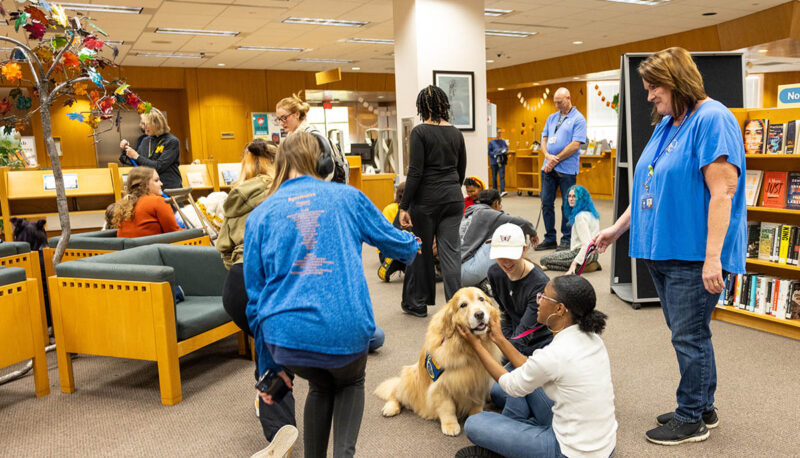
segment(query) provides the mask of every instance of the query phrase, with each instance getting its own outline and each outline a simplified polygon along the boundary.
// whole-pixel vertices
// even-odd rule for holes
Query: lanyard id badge
[[[651,191],[651,182],[653,178],[656,164],[665,152],[673,151],[675,145],[677,136],[686,120],[693,114],[694,110],[684,116],[675,132],[668,142],[667,138],[673,126],[672,122],[667,123],[667,126],[663,134],[657,150],[657,153],[652,161],[648,166],[648,172],[647,177],[643,186],[645,191],[641,203],[641,210],[651,210],[654,206],[654,200]],[[665,142],[667,145],[665,148]]]

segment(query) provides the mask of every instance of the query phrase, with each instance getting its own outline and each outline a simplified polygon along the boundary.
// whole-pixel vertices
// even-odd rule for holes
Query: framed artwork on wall
[[[441,71],[433,70],[433,84],[441,89],[447,94],[450,104],[450,121],[454,126],[463,131],[475,131],[475,108],[474,85],[474,72],[446,71]]]

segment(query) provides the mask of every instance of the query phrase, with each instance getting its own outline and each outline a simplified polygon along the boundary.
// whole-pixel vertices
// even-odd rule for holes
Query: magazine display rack
[[[712,318],[800,340],[800,320],[786,320],[763,314],[751,312],[730,306],[718,305],[712,316]],[[793,154],[746,154],[746,170],[781,171],[800,171],[800,151]],[[800,109],[794,108],[776,109],[731,109],[742,127],[749,119],[766,119],[774,123],[783,123],[800,119]],[[800,226],[800,210],[747,206],[747,221],[768,222]],[[757,273],[792,280],[800,280],[800,267],[752,258],[748,258],[746,265],[747,273]]]
[[[10,219],[14,217],[30,220],[45,219],[48,235],[58,235],[61,230],[56,204],[56,192],[53,186],[51,170],[36,170],[30,169],[12,170],[7,167],[0,167],[0,214],[2,218],[4,240],[13,241],[13,229]],[[67,202],[69,207],[71,226],[74,233],[98,229],[103,227],[105,208],[116,200],[112,177],[108,168],[91,168],[87,169],[64,169],[63,173],[65,177]]]

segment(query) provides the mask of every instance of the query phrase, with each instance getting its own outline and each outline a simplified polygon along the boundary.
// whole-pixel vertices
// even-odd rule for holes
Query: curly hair
[[[587,333],[591,332],[599,334],[604,330],[606,323],[607,315],[595,309],[596,303],[596,294],[590,282],[582,277],[575,275],[566,275],[553,278],[550,283],[555,291],[557,297],[571,313],[574,321],[578,325],[580,330]]]
[[[594,205],[589,192],[586,188],[580,185],[574,185],[567,190],[574,192],[576,199],[575,205],[570,209],[570,216],[568,221],[568,225],[571,226],[574,224],[575,218],[579,213],[586,211],[590,212],[595,218],[599,219],[599,214]]]
[[[129,172],[126,183],[126,193],[125,198],[118,202],[114,209],[112,220],[112,226],[118,228],[122,222],[133,219],[136,204],[141,197],[149,194],[149,182],[155,172],[152,168],[140,166],[133,169]]]
[[[441,121],[449,121],[450,117],[450,102],[445,92],[437,86],[430,85],[419,92],[416,103],[418,115],[425,121],[430,121],[438,123]]]

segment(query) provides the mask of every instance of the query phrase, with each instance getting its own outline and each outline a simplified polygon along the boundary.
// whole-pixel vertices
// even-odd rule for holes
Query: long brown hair
[[[638,72],[645,82],[670,90],[672,98],[672,112],[673,118],[677,118],[695,106],[698,101],[707,98],[702,77],[689,52],[683,48],[677,47],[671,47],[658,52],[649,57],[639,65]],[[657,124],[662,119],[653,106],[652,115],[652,124]]]
[[[233,188],[250,179],[259,175],[268,175],[272,176],[274,173],[274,163],[277,151],[277,147],[271,142],[258,138],[247,144],[244,150],[239,177],[232,185]]]
[[[284,98],[278,102],[275,109],[282,108],[287,111],[291,114],[299,112],[299,121],[301,122],[306,119],[306,115],[310,109],[310,105],[302,100],[298,95],[294,94],[290,97]]]
[[[287,181],[292,171],[302,175],[310,175],[316,178],[321,179],[317,171],[317,165],[321,152],[319,144],[315,136],[309,133],[303,132],[299,132],[286,138],[281,143],[278,150],[276,164],[276,175],[269,192],[269,196],[276,192],[283,182]]]
[[[141,166],[132,169],[128,174],[126,185],[126,194],[124,198],[115,205],[112,221],[113,227],[120,227],[121,223],[133,219],[135,206],[139,199],[144,196],[149,194],[149,183],[155,172],[152,168]]]

